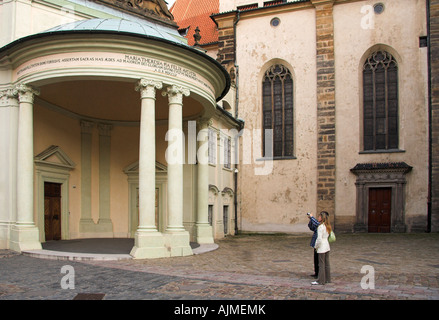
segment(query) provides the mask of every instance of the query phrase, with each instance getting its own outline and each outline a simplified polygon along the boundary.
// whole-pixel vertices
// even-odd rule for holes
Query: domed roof
[[[104,19],[96,18],[98,19],[81,20],[57,26],[48,30],[44,31],[38,34],[44,34],[48,33],[51,34],[59,32],[61,33],[78,32],[109,32],[139,35],[157,39],[170,41],[178,44],[187,45],[186,40],[178,34],[178,30],[155,22],[146,20],[142,21],[136,21],[114,18]]]

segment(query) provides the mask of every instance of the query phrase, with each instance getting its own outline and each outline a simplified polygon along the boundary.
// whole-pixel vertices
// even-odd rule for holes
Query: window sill
[[[294,156],[289,156],[287,157],[264,157],[256,159],[256,161],[260,161],[277,160],[293,160],[298,159]]]
[[[406,150],[396,149],[382,149],[378,150],[370,150],[360,151],[359,154],[370,154],[387,153],[404,153],[405,151]]]

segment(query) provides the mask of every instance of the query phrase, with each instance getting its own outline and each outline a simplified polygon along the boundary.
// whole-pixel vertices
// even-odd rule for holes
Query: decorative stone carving
[[[18,106],[18,102],[17,97],[18,93],[16,89],[8,89],[0,91],[0,107],[5,106]]]
[[[392,187],[391,220],[391,232],[406,232],[405,213],[404,207],[405,201],[405,194],[404,190],[406,182],[406,174],[412,170],[412,167],[403,162],[396,163],[366,163],[358,164],[350,171],[357,176],[356,185],[357,190],[356,221],[354,227],[354,231],[361,232],[367,232],[368,226],[368,201],[370,188]]]
[[[162,92],[163,97],[164,96],[168,96],[169,102],[169,104],[182,104],[183,95],[185,96],[189,96],[190,94],[190,90],[181,86],[175,85],[171,85],[173,86],[167,87],[167,92]]]
[[[195,30],[195,32],[193,36],[194,38],[195,44],[193,45],[197,45],[201,44],[199,43],[201,39],[200,30],[198,26],[197,26]]]
[[[14,93],[17,92],[18,94],[19,101],[33,104],[34,98],[35,95],[39,95],[40,94],[40,90],[29,85],[22,84],[18,84],[14,89]]]
[[[166,4],[163,0],[93,0],[97,2],[101,2],[112,5],[125,10],[133,12],[138,13],[144,16],[153,16],[172,21],[175,20],[173,16],[170,12]]]
[[[150,98],[155,99],[155,95],[156,89],[162,89],[163,85],[162,82],[158,81],[151,80],[145,79],[140,79],[135,89],[136,91],[140,91],[142,99],[146,98]]]

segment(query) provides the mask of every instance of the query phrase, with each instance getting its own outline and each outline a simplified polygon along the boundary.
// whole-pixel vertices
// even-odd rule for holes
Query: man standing
[[[313,233],[313,234],[310,245],[314,250],[314,274],[310,276],[317,278],[318,278],[319,266],[318,259],[318,255],[316,249],[314,248],[317,237],[317,231],[318,227],[320,224],[316,218],[310,213],[307,213],[308,216],[310,220],[308,224],[309,229],[314,232]]]

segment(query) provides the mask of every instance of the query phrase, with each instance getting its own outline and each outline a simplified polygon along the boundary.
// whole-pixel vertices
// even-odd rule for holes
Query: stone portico
[[[58,183],[61,189],[61,214],[55,218],[61,221],[61,239],[96,237],[130,237],[130,225],[135,229],[135,243],[131,253],[134,258],[151,258],[192,255],[190,242],[214,243],[214,233],[208,219],[209,166],[206,151],[209,120],[215,115],[216,102],[227,93],[230,81],[227,73],[214,59],[180,41],[176,30],[155,23],[126,21],[122,19],[94,19],[61,26],[45,32],[20,39],[0,49],[0,62],[2,66],[0,86],[2,121],[11,124],[4,130],[8,138],[4,145],[8,157],[7,166],[13,171],[9,179],[8,209],[2,211],[0,219],[0,235],[2,246],[18,251],[37,250],[45,240],[44,228],[48,228],[44,189],[45,182]],[[122,171],[138,158],[138,188],[130,189],[139,194],[128,197],[127,174]],[[164,165],[166,175],[162,183],[158,184],[156,175],[157,163]],[[188,122],[196,123],[195,136],[189,136]],[[127,148],[137,142],[138,153]],[[135,221],[129,209],[139,216]]]

